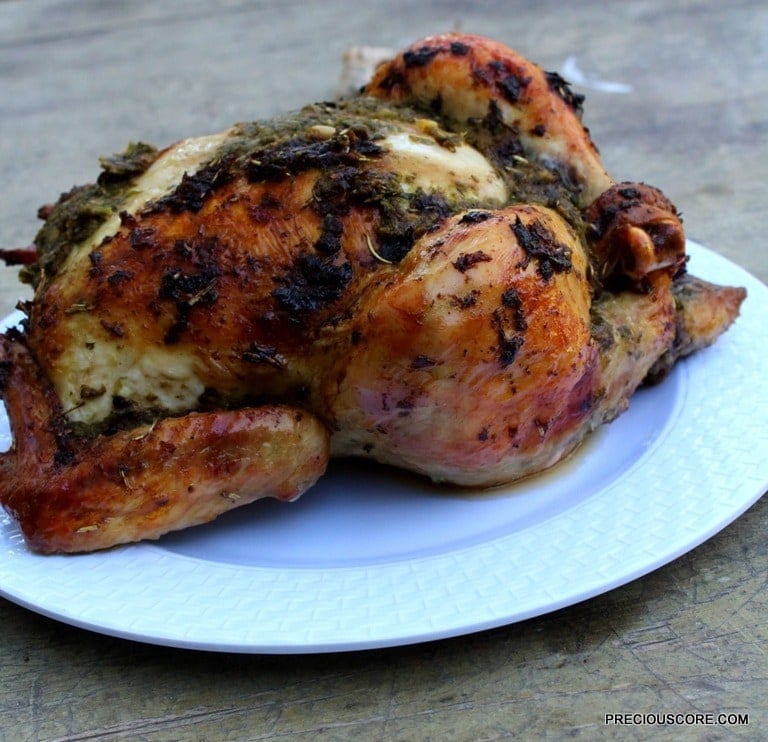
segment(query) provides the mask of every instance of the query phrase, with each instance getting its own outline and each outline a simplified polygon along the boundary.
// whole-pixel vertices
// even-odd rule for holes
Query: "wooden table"
[[[549,69],[562,71],[587,97],[585,117],[610,171],[619,179],[644,180],[662,188],[683,211],[688,234],[768,282],[764,213],[768,151],[768,7],[762,0],[582,2],[390,2],[249,3],[244,0],[107,3],[11,0],[0,4],[0,241],[5,246],[28,245],[37,227],[36,209],[76,183],[92,180],[98,156],[120,150],[127,141],[140,139],[160,144],[221,129],[235,121],[262,117],[337,94],[343,50],[354,43],[399,47],[425,34],[455,28],[498,37]],[[195,740],[201,739],[480,740],[511,738],[614,737],[618,728],[604,726],[607,713],[747,713],[750,725],[621,729],[628,738],[681,739],[764,738],[768,716],[767,502],[766,497],[710,541],[650,575],[584,603],[536,619],[466,637],[401,648],[330,655],[288,656],[219,655],[137,644],[73,628],[0,600],[0,740],[104,739]],[[7,314],[25,293],[11,268],[0,268],[0,315]]]

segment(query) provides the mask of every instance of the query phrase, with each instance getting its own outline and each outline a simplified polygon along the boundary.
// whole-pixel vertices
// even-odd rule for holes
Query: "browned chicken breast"
[[[659,381],[679,357],[714,341],[737,316],[744,290],[712,286],[686,275],[685,238],[676,209],[658,190],[643,184],[613,182],[580,120],[581,100],[558,75],[545,72],[503,45],[474,35],[449,34],[425,38],[380,67],[358,97],[310,106],[276,120],[236,125],[223,133],[183,141],[161,152],[140,143],[104,161],[96,183],[74,189],[40,212],[45,221],[30,252],[6,251],[6,259],[26,262],[21,276],[36,287],[23,327],[0,338],[0,389],[12,426],[14,446],[0,457],[0,499],[35,550],[72,552],[99,549],[197,524],[262,496],[295,499],[320,477],[330,456],[364,456],[422,473],[436,481],[483,487],[509,482],[547,468],[571,452],[589,432],[618,415],[644,380]]]

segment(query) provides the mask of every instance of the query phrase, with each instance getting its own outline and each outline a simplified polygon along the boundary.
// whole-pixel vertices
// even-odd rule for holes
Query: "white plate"
[[[419,479],[365,463],[341,463],[297,503],[261,502],[231,513],[216,522],[159,540],[81,556],[39,556],[26,551],[16,525],[0,515],[0,595],[34,611],[74,625],[108,634],[158,644],[228,652],[303,653],[384,647],[460,635],[529,618],[590,598],[656,569],[711,537],[753,504],[768,488],[768,393],[762,379],[767,355],[768,289],[745,271],[697,244],[690,244],[692,274],[749,288],[741,318],[714,346],[680,364],[662,385],[637,392],[627,413],[600,431],[568,461],[547,474],[514,486],[475,496],[437,489]],[[0,451],[9,447],[7,418],[0,415]]]

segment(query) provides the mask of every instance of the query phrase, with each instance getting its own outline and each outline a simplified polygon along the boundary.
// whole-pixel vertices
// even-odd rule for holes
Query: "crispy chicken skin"
[[[233,507],[267,496],[289,501],[296,498],[324,472],[328,456],[328,437],[318,418],[295,408],[274,405],[164,419],[108,436],[98,436],[85,445],[71,441],[55,396],[35,365],[23,343],[2,339],[3,356],[11,361],[5,401],[14,414],[14,427],[22,427],[26,435],[17,437],[16,456],[0,459],[0,473],[5,481],[13,480],[12,496],[7,505],[24,526],[30,547],[43,551],[70,551],[74,542],[80,550],[94,550],[127,541],[155,538],[176,528],[208,521]]]
[[[5,251],[36,289],[21,330],[10,330],[0,341],[0,389],[11,423],[14,445],[0,457],[0,502],[18,521],[30,547],[41,552],[82,552],[148,538],[202,522],[259,497],[297,498],[321,476],[330,456],[364,456],[421,473],[438,482],[484,487],[513,481],[551,466],[573,450],[588,433],[622,412],[639,384],[662,379],[678,358],[712,342],[736,319],[745,291],[718,287],[687,276],[684,233],[676,209],[658,190],[643,184],[613,182],[580,120],[581,100],[563,81],[492,40],[462,33],[426,37],[379,67],[358,97],[311,106],[273,121],[237,125],[220,134],[183,141],[161,152],[140,143],[104,161],[96,183],[74,189],[40,212],[45,221],[32,251]]]

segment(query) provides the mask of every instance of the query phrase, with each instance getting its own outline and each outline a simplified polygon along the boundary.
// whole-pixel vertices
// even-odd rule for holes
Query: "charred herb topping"
[[[324,218],[320,236],[314,246],[317,251],[326,255],[333,255],[339,251],[341,247],[341,239],[343,232],[343,222],[336,216],[332,214],[326,214]]]
[[[278,369],[284,368],[286,364],[285,358],[279,353],[275,347],[256,343],[253,343],[246,351],[242,353],[242,358],[245,362],[256,365],[260,365],[265,364]]]
[[[46,221],[35,237],[34,243],[37,249],[37,262],[22,269],[20,273],[21,280],[36,287],[44,273],[48,277],[54,276],[73,248],[87,239],[108,219],[117,211],[124,200],[133,179],[144,172],[157,158],[157,150],[150,145],[142,143],[130,143],[125,152],[100,159],[102,171],[95,184],[75,187],[62,195],[52,208],[43,207],[38,214]]]
[[[626,186],[618,189],[619,194],[624,198],[634,200],[639,199],[641,195],[639,190],[635,187],[630,186]]]
[[[307,141],[303,138],[298,137],[282,143],[278,146],[258,151],[252,154],[245,166],[245,174],[249,181],[254,182],[281,180],[309,170],[318,169],[323,171],[342,166],[358,165],[360,162],[380,156],[383,152],[379,145],[368,140],[367,134],[363,129],[358,132],[349,132],[344,135],[321,141]]]
[[[404,70],[398,67],[392,66],[387,75],[377,82],[377,87],[383,90],[390,91],[399,86],[405,84],[406,80]]]
[[[158,299],[173,302],[176,309],[176,319],[167,331],[163,341],[169,345],[177,343],[188,324],[191,313],[196,306],[210,306],[219,299],[216,284],[220,274],[215,255],[219,245],[215,238],[200,239],[195,245],[181,239],[175,244],[174,249],[181,259],[192,261],[193,272],[179,267],[173,267],[166,270],[161,279],[158,295]]]
[[[505,182],[509,196],[508,203],[530,203],[543,205],[556,211],[579,233],[583,232],[583,219],[576,190],[567,184],[568,173],[561,173],[556,167],[548,168],[526,157],[519,131],[510,127],[505,123],[497,101],[491,101],[487,115],[479,120],[471,120],[464,125],[466,142],[481,152],[493,163]]]
[[[501,325],[498,329],[499,343],[499,360],[502,367],[505,368],[512,364],[524,342],[524,338],[520,334],[508,335]]]
[[[412,193],[403,191],[397,175],[371,166],[364,168],[343,165],[337,168],[322,171],[314,185],[311,206],[316,213],[324,219],[318,250],[325,253],[340,240],[343,223],[337,219],[346,215],[352,208],[368,208],[374,210],[378,216],[373,229],[377,244],[376,252],[385,262],[396,263],[408,254],[416,239],[437,225],[455,209],[442,194],[425,192],[419,189]]]
[[[188,211],[196,214],[202,208],[205,201],[216,189],[230,182],[233,178],[233,174],[230,169],[230,157],[225,157],[220,160],[209,164],[192,174],[184,173],[181,182],[171,193],[150,204],[144,209],[143,213],[150,214],[168,211],[174,214],[178,214]]]
[[[584,95],[574,93],[570,85],[562,76],[555,72],[545,72],[546,79],[550,89],[558,95],[577,115],[581,116],[582,112],[582,106],[585,99]]]
[[[156,230],[152,228],[147,228],[135,227],[131,230],[129,240],[132,248],[139,250],[155,246],[156,236]]]
[[[282,165],[293,163],[290,167],[308,169],[308,159],[314,159],[317,167],[319,158],[324,152],[326,157],[343,157],[345,148],[351,149],[351,159],[355,160],[355,150],[360,154],[365,154],[363,150],[369,146],[366,142],[373,142],[390,131],[398,130],[401,122],[414,123],[422,114],[407,107],[394,106],[378,100],[362,97],[338,102],[325,102],[309,105],[297,111],[272,119],[243,123],[234,128],[231,138],[223,146],[220,156],[234,155],[233,163],[242,165],[249,161],[259,160],[257,153],[264,153],[287,145],[288,152]],[[326,132],[320,139],[317,133],[320,128]],[[273,159],[273,164],[280,167],[281,163]],[[291,152],[298,147],[301,152]]]
[[[57,468],[62,468],[75,463],[76,455],[71,437],[71,433],[67,425],[63,421],[56,426],[55,437],[57,446],[54,455],[54,463]]]
[[[397,263],[409,253],[416,240],[443,221],[453,210],[447,199],[439,193],[428,194],[418,189],[414,194],[401,194],[396,198],[382,201],[376,204],[380,217],[376,230],[378,242],[378,253],[388,262]]]
[[[548,280],[556,273],[568,272],[572,269],[571,252],[569,247],[556,241],[551,231],[543,224],[537,220],[527,225],[518,216],[514,224],[510,225],[519,245],[527,254],[521,265],[525,269],[533,258],[538,261],[537,271],[543,279]]]
[[[129,281],[135,277],[133,272],[122,270],[115,270],[107,279],[108,284],[114,287],[126,281]]]
[[[496,79],[496,83],[504,98],[511,103],[517,103],[520,99],[525,89],[532,80],[529,76],[520,75],[508,69],[507,65],[500,61],[493,61],[488,65]]]
[[[527,322],[523,310],[523,302],[517,290],[513,288],[509,288],[502,293],[502,306],[508,309],[512,310],[513,324],[516,330],[521,332],[527,330]]]
[[[510,366],[524,342],[523,335],[527,328],[527,322],[523,310],[523,302],[518,292],[513,288],[509,288],[502,293],[501,304],[494,312],[492,316],[492,322],[497,329],[499,344],[499,357],[502,367]]]
[[[510,69],[506,63],[500,60],[494,60],[484,66],[474,66],[471,71],[474,78],[488,88],[495,89],[507,102],[514,104],[518,102],[522,96],[525,89],[531,81],[530,77],[519,74],[515,71]]]
[[[389,263],[397,263],[409,252],[415,240],[460,207],[441,194],[404,190],[398,174],[377,168],[376,162],[385,152],[380,141],[390,133],[400,131],[403,122],[418,125],[424,121],[422,112],[370,99],[362,98],[343,102],[317,104],[272,122],[241,125],[224,150],[224,156],[233,158],[229,167],[240,168],[248,182],[269,182],[295,176],[310,170],[318,171],[310,206],[323,219],[321,234],[314,247],[320,254],[331,255],[338,251],[343,235],[343,217],[354,208],[370,208],[378,215],[373,230],[376,254]],[[448,136],[444,142],[438,138],[438,143],[448,147],[455,146],[455,137]],[[440,133],[435,125],[434,137]]]
[[[121,182],[135,177],[144,173],[157,158],[158,152],[154,146],[141,142],[130,143],[124,152],[105,157],[99,158],[102,171],[98,179],[99,183],[103,185],[112,182]]]
[[[410,68],[427,66],[432,60],[436,56],[443,50],[439,47],[433,46],[423,46],[416,51],[406,51],[403,55],[403,62],[406,69]]]
[[[487,205],[440,193],[404,188],[400,175],[376,166],[385,151],[381,141],[406,123],[418,128],[432,112],[361,97],[344,102],[316,104],[271,121],[239,124],[218,151],[196,172],[186,174],[172,192],[147,205],[141,214],[198,212],[218,189],[239,179],[256,183],[290,178],[311,169],[318,172],[309,206],[322,218],[320,234],[313,247],[314,257],[301,258],[274,294],[285,307],[303,311],[339,297],[352,275],[352,267],[331,259],[341,251],[345,217],[354,207],[373,210],[372,253],[386,263],[397,263],[407,255],[416,241],[451,215],[467,210],[460,223],[475,223],[491,217]],[[72,248],[81,243],[120,208],[133,181],[155,161],[158,151],[147,144],[130,145],[124,153],[101,159],[103,171],[95,184],[74,189],[43,213],[48,219],[36,238],[38,263],[24,268],[25,280],[37,285],[42,271],[52,278]],[[507,185],[510,203],[536,203],[555,209],[580,232],[582,219],[574,195],[557,172],[525,159],[518,132],[504,124],[498,105],[492,102],[487,116],[458,128],[448,120],[438,120],[436,128],[461,131],[464,141],[491,159]],[[539,260],[542,276],[566,269],[568,256],[556,246],[533,245],[522,239],[530,256]],[[127,213],[121,219],[122,228],[129,230],[129,245],[138,250],[154,247],[156,234]],[[484,71],[502,79],[505,99],[516,98],[528,81],[496,66]],[[278,208],[280,203],[253,205],[254,218]],[[91,252],[91,275],[100,276],[99,250]],[[287,283],[294,279],[309,292],[305,299]],[[411,59],[411,64],[423,64],[432,53],[432,49]],[[450,54],[470,53],[458,43]],[[170,297],[173,292],[166,279],[163,291]],[[455,146],[453,139],[443,146]]]
[[[277,279],[281,286],[274,291],[273,295],[284,308],[293,314],[314,311],[340,298],[353,276],[352,266],[348,261],[338,265],[328,258],[309,253],[299,255],[291,269]]]
[[[492,217],[492,212],[472,209],[464,214],[459,221],[460,224],[475,224],[483,222]]]
[[[466,56],[470,51],[470,46],[461,42],[453,41],[450,45],[449,49],[451,54],[455,56]]]
[[[512,202],[541,204],[557,210],[582,235],[583,225],[577,200],[579,180],[564,162],[546,167],[540,165],[519,167],[519,160],[524,158],[525,151],[520,139],[520,132],[505,123],[497,100],[490,100],[488,114],[481,120],[462,122],[457,126],[449,125],[445,128],[466,132],[467,141],[488,157],[506,177]],[[519,103],[532,79],[525,71],[501,60],[494,60],[484,65],[475,64],[472,68],[473,78],[487,88],[496,90],[501,100],[513,105]],[[459,42],[452,42],[448,48],[437,46],[425,46],[404,53],[401,64],[391,63],[388,73],[376,83],[380,89],[388,91],[400,88],[407,94],[409,87],[406,71],[410,68],[428,66],[438,54],[445,53],[461,56],[471,53],[471,48]],[[556,72],[544,72],[549,89],[557,95],[580,117],[582,113],[583,95],[575,93],[568,82]],[[425,107],[439,117],[443,112],[442,96],[438,93]],[[546,136],[546,126],[540,123],[534,126],[528,135],[538,137]]]
[[[11,369],[12,365],[11,361],[5,360],[0,361],[0,394],[7,388],[10,376]]]
[[[468,309],[476,304],[480,292],[476,289],[474,289],[464,296],[457,296],[451,297],[451,304],[462,310]]]
[[[481,262],[489,262],[493,259],[481,250],[470,253],[462,253],[452,264],[457,270],[463,273],[471,268]]]

